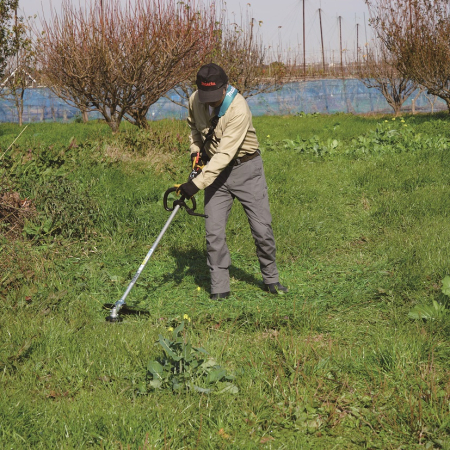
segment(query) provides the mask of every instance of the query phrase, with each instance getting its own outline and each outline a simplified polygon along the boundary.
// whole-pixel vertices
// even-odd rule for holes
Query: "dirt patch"
[[[36,209],[30,199],[25,198],[21,198],[19,192],[2,189],[0,192],[0,234],[6,237],[16,239],[20,237],[26,220],[36,216]]]

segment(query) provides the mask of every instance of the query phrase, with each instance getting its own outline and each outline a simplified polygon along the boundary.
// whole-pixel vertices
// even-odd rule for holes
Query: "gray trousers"
[[[272,219],[270,212],[266,181],[261,157],[257,156],[251,160],[235,166],[225,168],[214,182],[205,189],[205,212],[208,216],[205,223],[206,231],[207,261],[211,276],[211,294],[221,293],[230,291],[229,267],[231,263],[230,255],[226,241],[226,224],[235,197],[239,200],[245,211],[255,243],[263,280],[265,284],[275,283],[279,281],[278,271],[275,260],[276,250],[273,232],[271,225]]]

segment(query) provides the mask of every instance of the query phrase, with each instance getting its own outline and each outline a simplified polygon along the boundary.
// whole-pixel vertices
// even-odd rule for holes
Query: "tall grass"
[[[186,124],[174,121],[159,122],[147,133],[126,128],[115,138],[104,124],[34,125],[2,160],[3,185],[33,199],[38,215],[26,225],[23,239],[1,238],[0,287],[0,440],[2,448],[101,448],[113,449],[322,448],[450,448],[449,312],[428,320],[413,320],[407,315],[416,304],[431,305],[434,300],[450,309],[440,281],[449,273],[450,231],[448,224],[450,190],[449,155],[450,123],[445,115],[410,116],[392,121],[390,117],[339,116],[255,117],[268,182],[281,278],[291,289],[288,295],[272,296],[263,291],[254,246],[243,209],[235,204],[228,225],[228,242],[232,255],[231,298],[221,303],[209,300],[209,275],[205,260],[204,227],[202,220],[179,212],[127,300],[149,313],[125,318],[122,324],[107,324],[104,305],[118,300],[169,216],[162,206],[162,193],[175,183],[184,181],[189,171]],[[148,362],[162,357],[157,335],[169,336],[168,328],[178,326],[186,313],[191,319],[186,332],[193,344],[203,348],[234,376],[238,394],[203,394],[149,389]],[[5,149],[20,131],[15,125],[1,125],[0,146]]]

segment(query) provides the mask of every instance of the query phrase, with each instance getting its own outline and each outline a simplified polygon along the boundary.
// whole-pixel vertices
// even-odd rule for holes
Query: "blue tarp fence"
[[[325,79],[289,83],[276,92],[259,94],[249,98],[248,103],[254,116],[269,115],[283,115],[305,113],[320,113],[329,114],[340,112],[360,114],[369,113],[393,113],[392,109],[378,90],[367,88],[359,79]],[[78,109],[67,104],[56,96],[47,88],[36,88],[25,90],[23,122],[54,121],[70,121],[81,115]],[[187,109],[176,104],[168,98],[163,97],[150,107],[148,115],[148,120],[157,120],[165,118],[185,119],[187,114]],[[419,112],[425,112],[438,111],[447,109],[445,102],[440,99],[432,98],[422,93],[415,100],[415,109]],[[18,116],[14,104],[4,99],[0,99],[0,122],[18,122]],[[415,92],[404,104],[402,110],[411,112],[412,106],[412,100],[416,97]],[[174,92],[169,92],[168,97],[181,103],[181,98]],[[103,117],[97,112],[89,112],[89,119],[95,119]]]

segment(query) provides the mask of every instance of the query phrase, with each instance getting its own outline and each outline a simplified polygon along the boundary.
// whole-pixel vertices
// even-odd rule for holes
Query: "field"
[[[206,263],[203,219],[180,210],[127,300],[141,310],[141,314],[125,315],[122,323],[108,323],[106,306],[119,299],[170,215],[162,206],[163,192],[189,175],[187,125],[177,121],[156,121],[148,132],[126,127],[113,137],[105,123],[31,124],[13,147],[6,150],[21,131],[17,125],[0,124],[0,449],[106,448],[110,449],[450,449],[450,259],[450,119],[447,114],[404,116],[302,115],[255,118],[269,189],[281,281],[290,287],[289,294],[275,296],[264,292],[248,224],[239,203],[234,206],[228,225],[228,243],[232,256],[232,297],[222,302],[209,300],[209,275]],[[201,193],[197,195],[199,212],[203,211]]]

